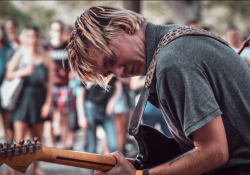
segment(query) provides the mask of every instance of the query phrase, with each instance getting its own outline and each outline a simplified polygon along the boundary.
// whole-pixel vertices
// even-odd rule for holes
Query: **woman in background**
[[[18,77],[23,77],[23,87],[19,97],[15,108],[11,114],[11,119],[14,125],[15,140],[20,141],[18,140],[24,139],[25,129],[30,127],[33,139],[36,136],[41,143],[42,139],[43,125],[45,119],[48,115],[50,110],[52,93],[51,95],[52,79],[52,61],[49,56],[42,51],[39,46],[39,32],[38,28],[34,27],[27,27],[24,34],[25,40],[24,46],[15,53],[7,67],[7,79],[11,80]],[[40,175],[45,174],[42,170],[38,168],[36,161],[31,168],[31,174],[38,174]],[[26,66],[20,70],[20,65],[24,65]]]

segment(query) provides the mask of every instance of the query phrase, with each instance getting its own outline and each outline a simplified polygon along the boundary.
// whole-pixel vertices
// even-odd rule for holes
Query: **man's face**
[[[113,53],[113,55],[109,58],[105,56],[104,52],[99,49],[96,49],[92,48],[89,54],[95,58],[94,68],[94,72],[102,75],[106,77],[107,76],[111,73],[118,77],[128,77],[142,75],[146,75],[146,62],[145,43],[137,36],[139,35],[131,35],[127,33],[124,31],[122,31],[122,34],[117,38],[113,44],[109,46],[109,47]]]
[[[50,34],[52,38],[60,38],[62,33],[62,27],[60,23],[56,22],[55,22],[51,24],[51,27]]]

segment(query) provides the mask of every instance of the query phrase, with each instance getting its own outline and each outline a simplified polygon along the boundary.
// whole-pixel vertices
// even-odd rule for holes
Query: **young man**
[[[173,160],[143,172],[152,175],[166,174],[177,175],[183,174],[198,175],[203,173],[222,174],[241,174],[249,170],[250,158],[250,127],[250,98],[249,83],[250,73],[249,68],[234,50],[212,38],[205,36],[183,36],[173,41],[163,48],[159,55],[155,73],[148,100],[162,111],[172,133],[182,150],[183,154]],[[93,7],[83,13],[76,21],[74,31],[72,32],[69,46],[70,62],[72,70],[77,73],[83,82],[96,82],[105,88],[105,77],[111,74],[120,77],[146,75],[148,68],[160,39],[169,31],[180,26],[176,25],[163,26],[145,22],[141,15],[118,7]],[[130,175],[141,174],[117,152],[113,154],[117,160],[117,165],[108,172],[97,172],[94,174],[108,174]]]

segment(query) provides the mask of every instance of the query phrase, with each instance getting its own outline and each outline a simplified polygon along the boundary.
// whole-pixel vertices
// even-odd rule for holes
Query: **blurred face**
[[[6,33],[9,33],[16,34],[17,30],[17,29],[13,21],[8,21],[5,26]]]
[[[228,33],[228,41],[230,45],[234,45],[233,46],[238,44],[241,40],[240,36],[239,35],[237,30],[233,29],[231,30],[229,30]]]
[[[202,26],[200,22],[196,22],[198,23],[192,23],[188,25],[191,27],[200,28],[201,30]]]
[[[56,22],[55,22],[51,24],[51,27],[50,34],[52,38],[60,38],[62,33],[61,29],[62,27],[60,23]]]
[[[67,42],[68,42],[70,38],[70,34],[72,30],[68,27],[67,27],[63,29],[62,36],[64,41]]]
[[[38,45],[39,38],[37,32],[31,29],[27,29],[29,30],[26,30],[23,37],[24,37],[23,40],[25,40],[25,44],[28,46],[34,46]]]
[[[1,43],[4,37],[4,32],[2,26],[0,26],[0,41]]]
[[[128,77],[142,75],[146,75],[146,58],[145,43],[137,36],[139,35],[131,35],[127,33],[124,31],[115,41],[113,45],[110,45],[110,48],[113,53],[109,58],[105,56],[104,52],[99,49],[96,49],[92,48],[89,54],[95,58],[95,66],[94,71],[97,73],[102,75],[106,77],[107,76],[111,73],[118,77]]]

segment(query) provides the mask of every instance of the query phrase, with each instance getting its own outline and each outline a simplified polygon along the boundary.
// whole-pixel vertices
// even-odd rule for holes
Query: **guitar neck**
[[[42,157],[38,159],[38,161],[42,161],[59,164],[67,165],[71,166],[84,168],[102,171],[107,171],[113,168],[116,164],[116,160],[114,156],[85,153],[59,149],[46,147],[43,147],[43,153],[44,153]],[[132,165],[136,164],[134,159],[126,158]]]

